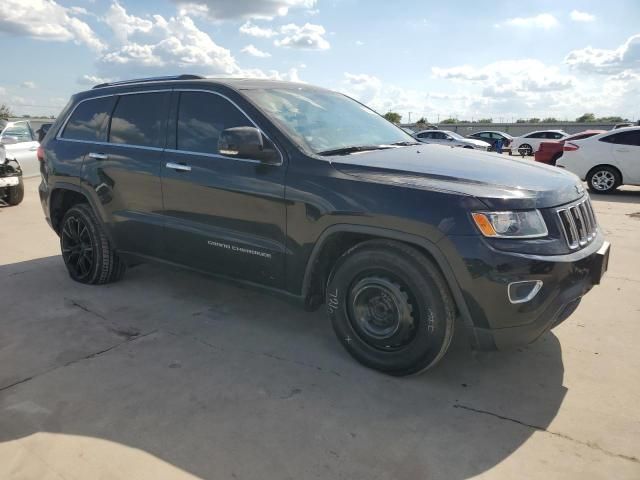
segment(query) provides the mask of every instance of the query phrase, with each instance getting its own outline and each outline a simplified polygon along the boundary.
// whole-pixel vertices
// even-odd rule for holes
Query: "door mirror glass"
[[[15,136],[3,135],[0,139],[0,143],[7,145],[11,145],[19,143],[19,139]]]
[[[234,127],[223,130],[220,135],[218,142],[218,149],[220,154],[236,158],[258,160],[264,163],[273,164],[279,163],[280,157],[277,151],[273,145],[257,128],[251,127]]]

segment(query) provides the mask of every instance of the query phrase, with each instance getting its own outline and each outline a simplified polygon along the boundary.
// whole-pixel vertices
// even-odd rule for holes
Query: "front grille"
[[[557,209],[557,213],[559,217],[565,239],[569,248],[573,250],[583,247],[588,244],[595,238],[597,231],[597,223],[594,212],[588,197],[583,200],[570,206]]]

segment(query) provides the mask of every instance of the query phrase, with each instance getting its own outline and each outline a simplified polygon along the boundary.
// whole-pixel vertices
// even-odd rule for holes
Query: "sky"
[[[600,116],[619,115],[634,120],[640,118],[640,0],[582,1],[496,1],[270,0],[4,0],[0,1],[0,31],[2,74],[0,78],[0,102],[8,104],[16,114],[57,114],[72,94],[104,81],[142,77],[191,73],[213,76],[260,77],[304,82],[344,92],[382,113],[392,110],[402,114],[404,123],[422,117],[433,123],[448,117],[470,120],[483,118],[504,121],[530,117],[572,119],[588,111]]]

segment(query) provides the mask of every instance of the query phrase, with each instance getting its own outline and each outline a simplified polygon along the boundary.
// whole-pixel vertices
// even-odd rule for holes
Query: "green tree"
[[[597,121],[605,123],[619,123],[628,121],[628,119],[625,119],[619,116],[610,116],[606,117],[601,117],[597,119]]]
[[[593,122],[597,121],[596,120],[596,116],[592,113],[586,113],[574,120],[578,123]]]
[[[556,123],[559,121],[554,117],[547,117],[542,120],[543,123]]]
[[[385,114],[384,113],[384,118],[393,123],[400,123],[402,116],[398,113],[390,111]]]
[[[493,123],[493,119],[491,118],[481,118],[476,121],[476,123]]]
[[[444,124],[454,124],[459,123],[458,119],[454,118],[446,118],[439,123]]]
[[[426,118],[422,117],[418,119],[416,123],[418,125],[425,125],[429,122],[428,121]]]
[[[12,111],[11,110],[8,105],[4,104],[0,104],[0,119],[7,120],[11,117],[13,117],[14,116]]]
[[[533,117],[528,120],[528,123],[540,123],[540,118],[534,117]]]
[[[526,123],[527,121],[523,119],[518,119],[517,118],[516,123]]]

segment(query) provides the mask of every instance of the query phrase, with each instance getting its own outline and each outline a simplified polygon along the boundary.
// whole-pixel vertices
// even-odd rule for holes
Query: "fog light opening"
[[[509,301],[513,304],[525,303],[533,299],[543,286],[543,282],[539,280],[531,280],[527,281],[509,282],[508,289],[508,295]]]

